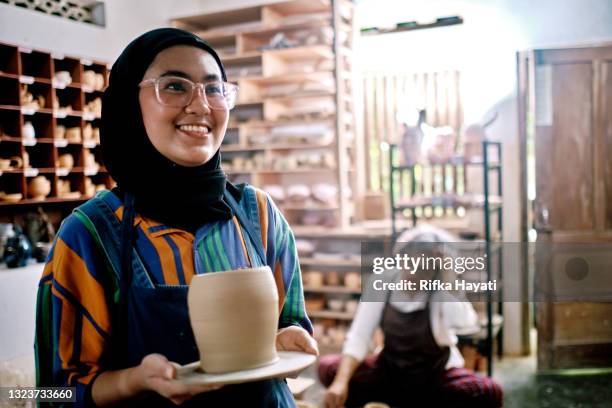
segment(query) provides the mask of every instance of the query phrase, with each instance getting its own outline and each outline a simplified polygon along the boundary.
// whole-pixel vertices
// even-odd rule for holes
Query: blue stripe
[[[144,233],[143,229],[139,227],[137,230],[136,249],[145,266],[146,269],[154,284],[164,283],[164,278],[159,254],[151,242],[148,236]]]
[[[53,274],[51,273],[46,276],[42,277],[39,283],[39,286],[43,286],[44,284],[52,279],[53,279]]]
[[[52,342],[54,350],[53,363],[53,381],[57,384],[66,384],[67,376],[62,367],[62,360],[60,359],[59,346],[59,333],[61,326],[61,318],[63,313],[62,300],[56,296],[51,294],[53,314],[52,315],[53,322],[52,331]]]
[[[54,288],[64,296],[75,308],[87,318],[99,334],[106,339],[110,336],[101,328],[93,318],[89,312],[78,302],[70,292],[55,280],[54,279],[53,284]],[[59,313],[54,316],[61,316],[61,313]],[[58,326],[59,329],[59,322],[57,322]]]
[[[175,242],[171,238],[171,237],[166,235],[164,238],[171,248],[173,253],[174,260],[179,282],[182,285],[186,285],[185,277],[182,264],[182,261],[179,249]]]
[[[148,228],[148,231],[151,233],[162,231],[169,229],[170,229],[170,227],[166,225],[156,225],[158,226],[153,226]]]
[[[64,220],[58,236],[64,243],[70,249],[84,262],[89,273],[95,280],[103,286],[107,285],[108,275],[105,267],[100,267],[100,265],[106,265],[106,257],[99,253],[98,254],[96,242],[82,222],[74,215],[71,215]]]

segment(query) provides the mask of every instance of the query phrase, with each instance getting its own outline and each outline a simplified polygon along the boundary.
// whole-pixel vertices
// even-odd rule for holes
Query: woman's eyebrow
[[[192,80],[191,76],[184,72],[183,71],[169,70],[160,75],[160,77],[169,76],[175,76],[184,78]],[[220,79],[218,75],[216,74],[208,74],[204,76],[203,80],[206,81],[219,81]]]
[[[208,74],[204,76],[204,81],[209,81],[213,80],[218,81],[220,80],[219,76],[216,74]]]
[[[182,71],[169,70],[160,75],[161,77],[168,76],[175,76],[184,78],[189,79],[191,79],[189,75],[186,73]]]

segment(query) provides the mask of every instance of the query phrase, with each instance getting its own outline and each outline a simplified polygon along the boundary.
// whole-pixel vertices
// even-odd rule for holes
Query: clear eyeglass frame
[[[203,83],[196,83],[186,78],[169,76],[161,76],[163,77],[145,79],[139,83],[139,88],[153,86],[155,91],[156,99],[161,105],[173,107],[182,108],[191,104],[196,93],[197,87],[201,90],[207,105],[212,109],[217,110],[230,110],[234,108],[239,87],[232,83],[220,81],[211,81]],[[160,84],[173,81],[188,85],[188,93],[181,95],[175,94],[172,99],[169,94],[164,94],[160,88]],[[218,84],[223,86],[223,100],[218,100],[206,94],[206,87],[212,84]]]

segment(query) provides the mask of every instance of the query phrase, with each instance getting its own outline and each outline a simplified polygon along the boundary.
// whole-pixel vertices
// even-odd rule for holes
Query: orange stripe
[[[70,368],[67,364],[72,358],[74,344],[73,339],[75,320],[74,321],[75,313],[74,307],[68,300],[64,298],[62,294],[53,287],[52,288],[52,294],[60,299],[62,303],[62,313],[60,325],[58,354],[59,352],[59,357],[62,363],[62,368],[66,370]]]
[[[165,284],[172,285],[179,285],[178,275],[174,259],[172,248],[168,242],[162,237],[153,237],[148,233],[149,227],[148,229],[149,220],[146,220],[143,232],[148,238],[157,251],[160,261]]]
[[[77,379],[78,382],[85,385],[89,384],[98,371],[98,367],[96,365],[96,367],[92,369],[90,373]]]
[[[81,354],[79,358],[80,361],[88,365],[97,365],[97,363],[100,359],[105,347],[105,342],[103,338],[94,327],[88,319],[84,318],[83,319],[81,342]]]
[[[181,231],[177,233],[172,234],[171,238],[178,247],[180,256],[180,261],[182,265],[186,285],[190,284],[191,279],[195,273],[195,269],[193,247],[194,238],[193,234]]]
[[[48,262],[44,267],[41,279],[46,277],[52,274],[52,262]]]
[[[244,237],[242,233],[242,229],[241,228],[238,220],[236,216],[233,216],[232,220],[233,220],[236,230],[240,238],[240,242],[246,259],[248,259],[250,265],[253,266],[253,263],[250,258],[246,246]]]
[[[265,252],[267,252],[267,248],[268,242],[267,238],[268,228],[268,223],[267,200],[265,194],[261,191],[257,189],[256,193],[261,230],[262,239],[264,247]]]
[[[104,288],[89,272],[85,263],[77,254],[60,239],[57,239],[53,261],[53,266],[55,271],[54,278],[59,284],[71,293],[74,297],[89,313],[95,321],[104,331],[108,332],[110,328],[110,317],[105,298]]]
[[[279,299],[279,312],[281,312],[284,304],[285,298],[285,294],[283,278],[280,262],[277,262],[275,266],[274,275],[275,280],[277,288]]]

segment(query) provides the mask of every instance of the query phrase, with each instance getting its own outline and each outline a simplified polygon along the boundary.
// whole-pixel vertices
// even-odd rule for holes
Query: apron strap
[[[251,220],[247,216],[245,212],[230,192],[226,189],[224,192],[224,197],[236,216],[255,247],[262,263],[264,266],[266,263],[266,258],[263,243],[260,234],[257,234]],[[245,190],[245,196],[246,194],[246,188]]]

